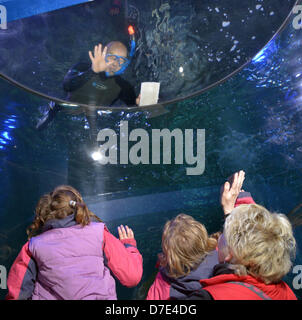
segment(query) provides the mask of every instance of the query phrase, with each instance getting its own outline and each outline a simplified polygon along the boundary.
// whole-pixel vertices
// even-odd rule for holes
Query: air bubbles
[[[235,46],[234,44],[230,50],[230,52],[234,51],[236,47],[236,43]]]

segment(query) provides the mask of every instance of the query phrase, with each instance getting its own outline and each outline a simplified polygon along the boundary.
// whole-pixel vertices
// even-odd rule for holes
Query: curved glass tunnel
[[[94,99],[90,96],[83,98],[81,94],[67,94],[63,89],[63,80],[68,71],[79,62],[90,63],[88,51],[93,49],[95,45],[100,43],[104,45],[114,40],[122,41],[126,46],[130,42],[127,27],[133,24],[135,31],[136,48],[132,63],[123,76],[134,86],[138,96],[141,82],[152,81],[160,82],[161,86],[159,101],[163,103],[172,99],[186,97],[221,80],[250,60],[272,37],[278,30],[290,12],[296,0],[246,0],[238,2],[237,0],[220,1],[188,0],[149,0],[145,1],[125,0],[119,15],[109,15],[113,0],[96,0],[55,10],[50,3],[48,11],[42,6],[40,14],[36,7],[32,8],[34,15],[8,22],[7,30],[0,30],[0,73],[27,87],[54,98],[66,99],[78,104],[106,104],[106,101]]]
[[[205,224],[211,234],[222,227],[222,215],[219,203],[219,190],[226,177],[237,170],[244,169],[246,173],[245,190],[249,190],[256,201],[271,210],[288,214],[293,222],[298,248],[295,265],[302,264],[301,246],[302,240],[301,220],[302,168],[302,81],[301,30],[295,30],[290,20],[283,32],[277,36],[241,71],[225,82],[198,96],[165,107],[169,112],[157,117],[152,117],[152,112],[100,111],[98,118],[98,129],[111,128],[120,136],[120,123],[127,120],[129,131],[139,127],[150,134],[153,129],[205,129],[205,170],[202,175],[192,176],[186,174],[187,164],[164,164],[132,165],[112,164],[102,165],[91,158],[92,149],[88,126],[84,115],[69,115],[61,112],[46,130],[39,132],[35,130],[35,124],[41,115],[40,110],[49,102],[17,88],[5,81],[0,81],[0,179],[1,183],[0,204],[0,264],[9,269],[26,239],[25,229],[31,222],[35,205],[40,196],[60,184],[71,184],[83,194],[90,209],[104,220],[113,234],[117,235],[117,225],[126,224],[133,228],[139,249],[144,258],[144,274],[140,285],[133,289],[125,289],[118,285],[118,298],[123,299],[143,299],[151,282],[158,253],[160,249],[162,228],[166,220],[181,212],[189,214]],[[292,289],[294,274],[290,273],[285,279]],[[301,298],[300,290],[294,290],[297,296]],[[1,297],[5,296],[5,290],[0,290]]]

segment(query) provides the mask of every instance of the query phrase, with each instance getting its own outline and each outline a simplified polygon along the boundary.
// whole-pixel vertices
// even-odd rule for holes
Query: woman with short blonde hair
[[[200,279],[201,289],[190,295],[187,299],[214,300],[298,300],[290,288],[282,279],[290,270],[295,257],[296,243],[290,222],[285,215],[270,212],[262,206],[255,203],[249,192],[242,191],[242,185],[245,178],[245,171],[236,172],[221,188],[221,203],[225,218],[224,230],[218,241],[218,255],[219,263],[214,267],[212,277],[208,279]]]
[[[295,254],[296,242],[293,234],[291,225],[286,216],[282,214],[272,213],[260,205],[255,204],[238,206],[226,220],[224,230],[224,234],[232,259],[233,266],[239,276],[248,274],[252,276],[260,279],[267,284],[277,283],[290,271]]]

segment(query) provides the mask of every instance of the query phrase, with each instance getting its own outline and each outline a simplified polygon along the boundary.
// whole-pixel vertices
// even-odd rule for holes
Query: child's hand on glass
[[[121,224],[118,228],[119,239],[121,240],[128,239],[132,239],[134,238],[134,234],[132,230],[132,229],[127,226],[125,227],[122,225]]]

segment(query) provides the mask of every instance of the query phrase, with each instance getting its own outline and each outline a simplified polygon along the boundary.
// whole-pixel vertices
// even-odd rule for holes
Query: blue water
[[[129,112],[103,113],[98,120],[100,128],[109,128],[118,132],[120,120],[129,120],[129,130],[140,127],[150,133],[152,129],[206,129],[206,161],[205,172],[200,176],[188,176],[185,169],[187,165],[98,165],[89,158],[88,132],[84,116],[71,116],[61,112],[54,123],[45,131],[38,133],[34,128],[47,101],[26,92],[2,80],[0,82],[0,179],[1,183],[0,202],[0,263],[9,269],[26,239],[25,229],[31,222],[35,205],[40,196],[59,184],[72,183],[83,195],[90,209],[103,219],[116,236],[118,224],[127,224],[133,228],[139,248],[144,258],[144,273],[142,281],[136,289],[126,289],[118,286],[118,298],[143,299],[154,274],[154,267],[160,246],[162,228],[166,221],[181,212],[190,214],[205,224],[210,233],[222,228],[222,214],[219,204],[219,189],[227,176],[242,168],[247,172],[244,189],[251,192],[255,200],[270,210],[287,214],[301,202],[302,186],[302,136],[301,132],[302,118],[302,66],[301,48],[302,30],[296,31],[290,22],[287,27],[242,70],[227,81],[196,97],[167,106],[168,113],[160,117],[150,118],[143,112]],[[301,210],[294,215],[294,230],[298,246],[296,264],[301,264]],[[292,288],[293,274],[289,273],[285,280]],[[296,295],[301,298],[300,290],[295,290]],[[0,295],[4,297],[5,291],[1,290]]]

